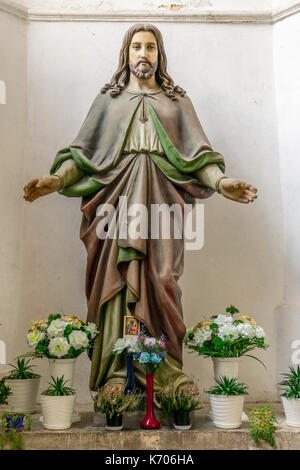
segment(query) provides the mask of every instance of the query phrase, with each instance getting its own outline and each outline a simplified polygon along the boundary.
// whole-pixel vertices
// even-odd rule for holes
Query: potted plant
[[[283,374],[284,380],[279,383],[280,388],[283,390],[281,397],[284,409],[287,425],[293,427],[300,427],[300,368],[298,365],[296,370],[293,366],[289,367],[290,372]]]
[[[6,381],[6,377],[4,377],[0,379],[0,416],[2,415],[6,405],[8,404],[8,398],[11,394],[12,393],[10,387],[5,383]]]
[[[216,385],[205,392],[209,394],[212,412],[212,418],[215,426],[219,428],[228,429],[234,429],[240,427],[242,422],[241,418],[243,410],[244,397],[247,393],[247,387],[244,383],[239,383],[236,378],[229,378],[225,376],[215,379]]]
[[[140,424],[143,429],[157,429],[160,427],[160,423],[156,418],[154,413],[153,390],[154,375],[157,368],[166,360],[167,354],[165,336],[163,335],[159,338],[149,337],[146,332],[146,328],[141,325],[141,330],[137,337],[138,351],[134,356],[134,360],[139,361],[146,374],[147,398],[147,404],[146,415]]]
[[[28,356],[35,357],[47,357],[49,362],[50,377],[61,377],[63,374],[71,388],[73,385],[74,367],[77,357],[89,349],[93,347],[94,340],[98,333],[95,323],[87,323],[73,315],[50,314],[46,320],[41,320],[33,322],[27,333],[27,341],[29,346],[34,348],[33,352],[22,355],[22,357]]]
[[[106,387],[102,387],[99,391],[97,401],[97,408],[99,412],[106,415],[106,424],[105,428],[109,431],[120,431],[123,427],[123,422],[122,418],[124,413],[135,410],[137,408],[140,401],[140,395],[134,393],[125,395],[123,391],[112,391]]]
[[[276,429],[275,425],[276,421],[277,423],[274,410],[269,406],[260,406],[262,407],[249,409],[249,427],[251,436],[255,443],[259,443],[260,439],[264,440],[270,444],[273,448],[275,445],[275,440],[273,435]]]
[[[63,376],[57,378],[51,377],[51,381],[49,382],[49,386],[40,396],[40,400],[42,409],[43,421],[43,425],[46,429],[55,430],[61,430],[70,428],[72,423],[72,417],[75,403],[76,395],[74,390],[66,385],[67,381],[65,381]]]
[[[7,384],[10,388],[12,393],[8,400],[8,405],[17,413],[31,414],[35,412],[38,391],[40,379],[40,375],[32,372],[33,365],[29,365],[30,359],[26,361],[24,358],[17,358],[17,365],[8,364],[12,367],[6,379]]]
[[[173,425],[175,429],[185,431],[191,428],[190,416],[190,412],[197,409],[201,408],[201,400],[199,396],[200,395],[196,396],[189,393],[188,390],[175,390],[167,390],[161,393],[157,396],[157,400],[160,408],[165,416],[174,416],[174,421]]]
[[[32,423],[32,417],[28,414],[20,414],[9,412],[2,415],[1,421],[0,444],[0,449],[3,450],[6,443],[10,444],[10,448],[13,450],[19,450],[23,449],[24,441],[23,430],[24,432],[25,428],[30,431]]]
[[[187,331],[184,340],[185,347],[193,351],[197,352],[199,356],[211,357],[213,361],[215,379],[224,375],[229,378],[238,377],[239,362],[241,356],[247,356],[257,360],[264,365],[257,357],[247,354],[256,348],[265,349],[270,346],[264,343],[264,339],[265,333],[262,327],[258,326],[255,320],[246,315],[239,315],[237,319],[234,319],[234,315],[240,312],[235,306],[231,306],[226,309],[227,314],[213,315],[208,319],[197,323],[193,329]]]
[[[27,344],[35,350],[21,356],[24,357],[36,357],[40,358],[47,357],[49,364],[49,372],[51,377],[57,378],[63,376],[70,387],[73,387],[74,371],[76,359],[84,352],[93,347],[95,338],[99,334],[95,324],[85,322],[74,315],[50,314],[46,320],[40,320],[33,322],[27,333]],[[74,411],[72,421],[76,422],[80,421],[80,414]]]

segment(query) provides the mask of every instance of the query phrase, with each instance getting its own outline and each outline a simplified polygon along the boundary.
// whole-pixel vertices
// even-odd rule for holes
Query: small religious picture
[[[132,316],[125,316],[124,319],[124,332],[123,334],[124,338],[129,337],[133,337],[138,335],[139,329],[139,321],[136,317]]]

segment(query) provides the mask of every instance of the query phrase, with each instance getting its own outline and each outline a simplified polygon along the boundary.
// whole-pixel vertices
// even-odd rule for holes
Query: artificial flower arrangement
[[[247,315],[240,315],[234,320],[234,315],[240,312],[235,306],[231,306],[226,309],[227,314],[214,315],[207,319],[197,324],[192,330],[188,330],[185,336],[184,341],[185,347],[197,352],[199,356],[224,358],[233,357],[239,357],[243,355],[248,355],[247,353],[257,348],[264,349],[270,346],[264,343],[265,332],[262,327],[257,325],[256,321]],[[250,355],[260,362],[258,358]]]
[[[45,357],[52,359],[67,359],[76,358],[85,351],[93,347],[94,340],[98,333],[97,326],[93,323],[87,323],[73,315],[50,314],[46,320],[41,320],[33,322],[27,333],[27,341],[29,346],[35,348],[34,352],[22,356]]]
[[[156,338],[148,336],[144,327],[141,327],[141,332],[137,336],[136,342],[138,351],[134,355],[134,360],[138,361],[145,371],[146,374],[154,374],[158,366],[162,364],[166,360],[167,356],[166,343],[166,338],[162,334],[160,338]]]

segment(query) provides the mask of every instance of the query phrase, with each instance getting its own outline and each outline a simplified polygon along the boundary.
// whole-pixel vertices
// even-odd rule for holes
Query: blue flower
[[[151,353],[151,362],[154,364],[160,364],[161,360],[161,358],[158,354],[154,353]]]
[[[146,352],[142,352],[144,353],[141,353],[139,360],[139,362],[143,364],[143,363],[147,363],[150,362],[150,355]]]

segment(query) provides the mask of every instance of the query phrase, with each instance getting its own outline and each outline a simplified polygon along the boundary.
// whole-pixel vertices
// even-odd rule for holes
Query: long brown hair
[[[186,93],[181,87],[177,86],[169,75],[166,70],[167,64],[167,60],[161,33],[157,27],[151,24],[140,24],[142,23],[134,25],[128,29],[124,37],[119,56],[119,63],[118,68],[111,79],[110,83],[105,84],[101,91],[102,93],[106,93],[109,89],[112,97],[119,95],[128,83],[130,74],[129,63],[129,47],[135,33],[142,31],[152,32],[156,39],[158,50],[158,60],[157,69],[155,75],[157,83],[160,85],[166,96],[167,96],[173,100],[177,100],[176,93],[182,96]]]

